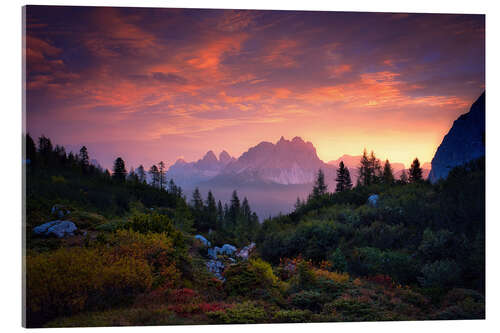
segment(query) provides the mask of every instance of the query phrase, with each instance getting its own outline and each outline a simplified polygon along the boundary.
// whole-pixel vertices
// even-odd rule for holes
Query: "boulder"
[[[194,238],[202,242],[205,246],[210,247],[211,245],[210,241],[209,241],[204,237],[201,235],[195,235]]]
[[[211,248],[208,249],[208,256],[212,258],[213,259],[217,259],[217,256],[220,252],[221,248],[217,247],[216,245],[215,247]]]
[[[373,194],[368,197],[368,204],[373,207],[376,207],[378,203],[379,197],[379,195],[377,194]]]
[[[221,261],[217,260],[210,260],[206,262],[206,265],[207,269],[219,279],[223,281],[225,281],[224,277],[222,275],[223,269],[224,271],[225,266]]]
[[[236,257],[237,256],[245,260],[247,260],[249,257],[251,253],[255,248],[256,244],[252,242],[252,243],[244,247],[236,253]]]
[[[52,206],[51,210],[51,214],[60,218],[64,217],[66,215],[70,214],[70,210],[68,209],[64,206],[59,204],[56,204]]]
[[[238,249],[234,246],[229,244],[224,244],[221,249],[220,252],[222,254],[224,254],[229,256],[234,254],[237,250]]]
[[[69,221],[55,220],[57,221],[51,221],[36,227],[33,229],[33,233],[40,235],[44,235],[46,236],[53,235],[60,238],[67,236],[73,236],[75,231],[77,231],[77,227],[73,222]]]

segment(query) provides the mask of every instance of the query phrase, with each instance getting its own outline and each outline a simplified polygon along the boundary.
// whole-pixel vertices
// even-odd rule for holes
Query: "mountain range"
[[[261,217],[289,211],[298,197],[305,199],[312,189],[318,170],[322,169],[325,175],[325,180],[331,192],[335,187],[336,171],[341,160],[350,171],[353,184],[357,179],[357,170],[361,156],[342,155],[339,159],[325,163],[318,157],[317,152],[313,144],[298,137],[288,140],[282,137],[276,143],[262,142],[250,148],[238,158],[233,157],[225,151],[221,152],[218,158],[213,151],[208,151],[203,158],[193,162],[187,162],[183,159],[177,160],[168,170],[166,175],[168,179],[172,179],[185,190],[188,196],[197,186],[204,195],[211,189],[217,199],[224,201],[230,200],[232,191],[236,189],[241,197],[246,196],[254,208]],[[404,167],[404,163],[391,163],[395,176],[399,177]],[[430,167],[424,163],[424,177],[428,174]]]

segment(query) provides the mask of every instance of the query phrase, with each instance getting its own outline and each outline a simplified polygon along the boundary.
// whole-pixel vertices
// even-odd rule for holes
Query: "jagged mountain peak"
[[[462,165],[469,161],[485,155],[485,91],[481,96],[473,103],[469,111],[456,119],[453,124],[449,132],[445,135],[432,160],[432,169],[429,175],[429,179],[433,182],[446,177],[451,169],[456,166]]]
[[[202,160],[205,161],[210,161],[217,162],[218,160],[215,154],[212,150],[209,150],[204,156]]]
[[[224,149],[219,155],[219,161],[223,163],[224,164],[226,164],[230,162],[235,159],[226,151]]]

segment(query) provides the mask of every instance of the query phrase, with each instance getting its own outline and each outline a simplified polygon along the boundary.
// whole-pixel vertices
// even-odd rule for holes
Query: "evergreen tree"
[[[44,166],[47,166],[51,164],[53,159],[53,147],[50,139],[42,135],[39,139],[38,148],[39,155],[42,162]]]
[[[297,197],[297,198],[296,202],[294,206],[295,210],[296,210],[300,209],[303,205],[302,201],[301,201],[300,197]]]
[[[150,168],[149,173],[151,177],[151,185],[154,187],[159,187],[159,184],[160,180],[158,167],[156,165],[152,165]]]
[[[362,157],[360,161],[360,165],[358,169],[359,176],[358,181],[358,185],[368,186],[372,184],[380,182],[382,175],[382,169],[381,164],[379,158],[378,160],[372,150],[369,157],[365,148]]]
[[[166,169],[165,165],[163,161],[160,161],[158,165],[159,179],[159,185],[160,189],[164,189],[164,188],[166,185],[166,174],[165,176]]]
[[[202,231],[203,231],[204,227],[204,213],[204,206],[202,197],[200,192],[198,188],[196,187],[193,193],[191,201],[192,211],[193,209],[194,222],[194,226],[197,230]]]
[[[168,192],[175,195],[176,197],[181,198],[182,196],[182,191],[181,187],[177,186],[172,178],[169,182]]]
[[[388,159],[386,159],[384,166],[383,172],[382,179],[385,184],[393,184],[394,182],[394,177],[392,168]]]
[[[247,197],[244,197],[244,199],[241,206],[241,214],[245,219],[249,220],[251,216],[251,211]]]
[[[142,164],[137,168],[137,172],[138,182],[141,183],[146,183],[146,174],[143,166]]]
[[[68,155],[68,164],[73,167],[75,165],[76,161],[76,159],[73,153],[74,152],[70,152]]]
[[[363,154],[360,161],[360,165],[358,169],[358,186],[362,185],[367,186],[365,185],[370,185],[373,177],[373,171],[370,160],[369,160],[366,149],[364,149]]]
[[[89,157],[87,148],[84,146],[81,147],[79,154],[79,160],[81,168],[84,173],[88,171],[90,163],[89,162]]]
[[[135,171],[134,167],[130,167],[130,170],[128,176],[128,180],[131,182],[136,184],[139,183],[139,178]]]
[[[313,188],[312,196],[313,198],[317,198],[327,193],[327,185],[326,185],[323,171],[319,168],[318,172],[314,187]]]
[[[240,201],[236,191],[235,189],[232,194],[231,202],[229,210],[229,216],[230,222],[234,225],[235,225],[240,214],[241,207],[240,205]]]
[[[217,223],[216,230],[218,231],[222,231],[224,223],[224,212],[222,204],[220,200],[218,201],[217,210]]]
[[[415,158],[409,170],[409,182],[414,183],[419,182],[423,180],[422,174],[422,170],[420,166],[420,162],[419,162],[418,158]]]
[[[113,173],[112,178],[117,181],[122,182],[124,182],[126,178],[127,173],[124,160],[120,157],[119,157],[115,160],[113,168]]]
[[[370,158],[370,162],[372,169],[373,170],[371,183],[379,183],[382,178],[382,174],[383,174],[380,160],[376,157],[373,151],[371,151]]]
[[[35,165],[36,163],[36,146],[33,139],[32,138],[28,133],[25,138],[25,145],[26,149],[25,154],[26,163],[30,165]]]
[[[214,197],[211,191],[209,191],[207,195],[206,206],[206,226],[207,230],[215,230],[217,227],[217,216],[218,214],[216,202]]]
[[[408,177],[406,172],[407,171],[403,169],[402,173],[401,174],[399,182],[402,184],[407,184],[408,182]]]
[[[337,170],[336,187],[336,192],[340,192],[344,191],[349,190],[352,188],[352,183],[350,175],[348,168],[344,165],[343,161],[341,161],[339,165],[339,169]]]
[[[65,149],[63,146],[57,145],[56,145],[54,149],[54,154],[55,160],[59,165],[64,166],[66,162],[67,158]]]

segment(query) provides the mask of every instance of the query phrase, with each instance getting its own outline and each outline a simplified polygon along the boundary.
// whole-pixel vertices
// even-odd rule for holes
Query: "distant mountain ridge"
[[[430,182],[435,182],[442,178],[446,178],[450,170],[456,166],[462,165],[471,160],[481,157],[485,155],[485,91],[472,105],[469,112],[465,113],[455,120],[450,130],[444,137],[442,142],[438,148],[432,161],[432,169],[429,175]]]
[[[167,177],[173,179],[179,185],[183,186],[195,184],[201,182],[206,181],[216,176],[230,163],[235,161],[236,159],[230,156],[226,151],[222,151],[217,158],[214,152],[210,150],[205,154],[203,158],[195,162],[187,162],[183,159],[179,159],[167,170]]]
[[[204,157],[196,162],[189,163],[180,159],[167,170],[167,178],[173,178],[175,182],[182,186],[191,186],[197,183],[210,181],[214,182],[221,181],[225,178],[230,178],[234,181],[246,183],[252,182],[273,183],[284,185],[313,183],[317,173],[320,168],[324,171],[327,178],[334,178],[336,167],[327,164],[320,160],[312,143],[306,142],[299,137],[294,137],[291,141],[282,137],[275,144],[264,141],[255,146],[250,148],[237,159],[231,156],[223,150],[218,159],[212,151],[207,152]]]

